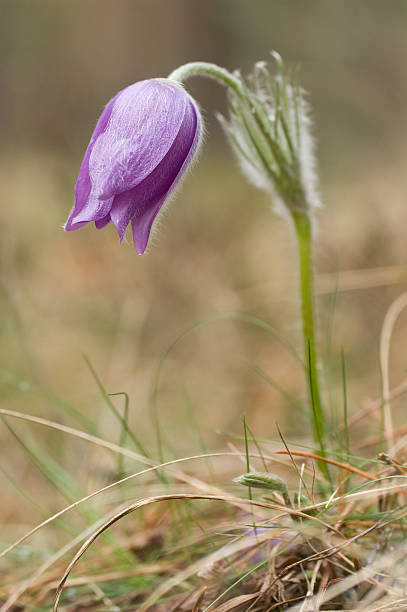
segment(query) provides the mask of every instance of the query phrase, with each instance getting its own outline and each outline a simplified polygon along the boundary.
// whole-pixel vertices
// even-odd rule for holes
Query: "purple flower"
[[[199,110],[195,102],[178,82],[162,78],[138,82],[119,92],[107,105],[101,115],[92,136],[80,168],[75,190],[75,204],[65,226],[66,231],[75,230],[93,220],[97,229],[103,228],[112,220],[122,241],[129,223],[132,224],[134,244],[139,254],[143,254],[146,249],[153,223],[170,194],[189,166],[200,143],[202,131],[202,122]]]

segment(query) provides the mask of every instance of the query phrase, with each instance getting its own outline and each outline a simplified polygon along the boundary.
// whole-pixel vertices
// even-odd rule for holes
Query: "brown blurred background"
[[[156,451],[148,398],[155,366],[166,347],[186,328],[207,317],[232,311],[264,318],[300,350],[295,243],[286,223],[271,213],[268,197],[247,184],[241,175],[214,115],[225,110],[225,92],[213,82],[196,78],[187,84],[206,116],[207,137],[200,161],[183,186],[147,256],[139,257],[129,242],[121,246],[112,227],[98,232],[90,226],[68,235],[61,228],[71,208],[77,169],[100,111],[116,91],[137,80],[166,75],[180,64],[194,60],[210,61],[247,72],[255,61],[268,58],[271,48],[279,51],[289,66],[298,66],[313,109],[322,195],[316,263],[321,276],[318,287],[322,355],[331,363],[327,383],[331,405],[341,410],[339,354],[343,345],[347,362],[350,411],[358,409],[364,398],[379,396],[378,342],[383,316],[393,300],[406,288],[407,156],[407,2],[401,0],[130,0],[0,0],[0,179],[0,241],[1,290],[0,313],[0,386],[3,406],[79,426],[49,393],[87,416],[109,440],[117,441],[120,429],[103,402],[81,354],[87,354],[109,393],[124,391],[130,393],[131,425],[154,455]],[[225,447],[224,432],[240,434],[243,412],[257,436],[276,439],[276,420],[289,438],[307,431],[307,416],[295,413],[279,391],[255,372],[257,366],[291,394],[303,399],[304,379],[293,358],[270,336],[242,322],[224,320],[199,328],[173,349],[163,367],[158,396],[159,416],[163,435],[174,455],[196,452],[200,446],[194,418],[209,447]],[[30,425],[13,422],[13,427],[70,470],[92,458],[92,449]],[[0,435],[6,472],[35,498],[41,488],[34,468],[14,438],[4,429]],[[391,384],[399,384],[405,376],[407,316],[402,314],[396,330],[392,353]],[[401,399],[395,410],[396,423],[403,422],[404,403]],[[4,480],[9,500],[16,491]],[[371,418],[372,434],[378,423]]]

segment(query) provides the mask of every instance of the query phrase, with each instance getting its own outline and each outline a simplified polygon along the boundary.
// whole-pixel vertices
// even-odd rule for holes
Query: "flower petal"
[[[167,194],[166,194],[153,206],[148,207],[140,217],[133,217],[132,222],[133,242],[138,254],[142,255],[146,250],[151,231],[152,225],[160,210],[166,198]]]
[[[111,220],[110,213],[104,217],[100,219],[95,220],[95,225],[97,229],[101,229],[110,223]]]
[[[186,156],[177,173],[161,199],[154,206],[150,207],[139,217],[132,217],[133,242],[138,254],[144,254],[146,249],[151,232],[152,226],[162,207],[172,191],[183,177],[192,160],[199,146],[202,136],[202,126],[200,113],[192,98],[190,101],[190,111],[187,115],[188,119],[184,128],[184,138],[189,132],[192,137],[189,149],[186,152]]]
[[[84,224],[88,223],[90,221],[95,221],[104,218],[110,211],[113,201],[113,197],[107,200],[101,200],[92,193],[91,193],[81,210],[76,214],[72,212],[69,219],[70,225],[69,229],[76,229]]]
[[[186,169],[199,141],[200,135],[200,127],[198,123],[198,112],[193,102],[189,100],[183,123],[172,146],[162,161],[146,179],[135,187],[127,192],[117,195],[114,199],[111,211],[111,218],[117,229],[121,240],[123,239],[128,223],[132,220],[134,244],[141,255],[145,250],[153,222],[167,197]]]
[[[125,89],[116,99],[109,124],[97,140],[91,152],[89,162],[89,172],[93,190],[99,197],[106,199],[132,189],[150,175],[166,155],[173,144],[181,127],[188,104],[188,97],[182,87],[175,83],[164,79],[152,79],[136,83]]]
[[[118,195],[114,199],[110,213],[110,217],[116,228],[121,242],[122,242],[128,225],[137,210],[137,194],[133,192],[137,190],[136,187],[135,189]]]
[[[91,182],[89,174],[89,160],[96,141],[106,129],[111,116],[112,110],[117,97],[122,93],[118,92],[108,103],[104,109],[98,121],[84,156],[79,172],[75,188],[75,204],[64,227],[68,231],[76,229],[86,224],[90,219],[79,223],[74,221],[74,219],[86,205],[91,192]]]

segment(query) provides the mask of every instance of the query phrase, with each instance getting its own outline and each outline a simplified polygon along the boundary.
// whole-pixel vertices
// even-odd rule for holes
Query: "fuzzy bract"
[[[247,85],[240,76],[242,90],[238,93],[229,89],[229,118],[219,117],[223,127],[246,175],[255,185],[271,193],[278,210],[284,212],[312,214],[313,209],[319,205],[319,201],[314,164],[313,144],[310,132],[310,122],[303,92],[293,78],[286,72],[280,56],[274,53],[279,69],[278,76],[271,75],[264,61],[257,63]]]
[[[92,221],[99,230],[111,222],[116,226],[121,242],[131,221],[134,244],[139,254],[143,254],[147,246],[153,223],[175,187],[190,165],[198,149],[202,132],[202,119],[197,105],[180,84],[169,79],[149,79],[134,84],[119,92],[107,105],[100,116],[81,165],[75,189],[75,204],[64,227],[68,231],[75,230]]]

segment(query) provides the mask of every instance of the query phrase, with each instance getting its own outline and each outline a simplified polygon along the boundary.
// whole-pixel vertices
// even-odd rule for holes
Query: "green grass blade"
[[[132,431],[128,426],[128,424],[125,418],[123,418],[110,398],[111,396],[118,395],[128,395],[124,392],[120,392],[111,394],[108,394],[103,385],[101,380],[91,362],[87,356],[83,354],[83,357],[99,390],[101,395],[104,400],[106,405],[118,421],[128,437],[132,440],[139,452],[146,457],[150,459],[150,455],[140,441],[136,437]]]
[[[344,431],[344,444],[347,458],[349,457],[350,447],[350,439],[348,421],[348,407],[347,390],[346,367],[345,361],[344,350],[342,346],[341,353],[341,368],[342,378],[343,400],[343,409]]]

